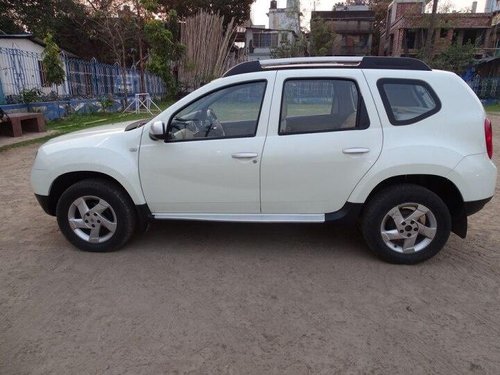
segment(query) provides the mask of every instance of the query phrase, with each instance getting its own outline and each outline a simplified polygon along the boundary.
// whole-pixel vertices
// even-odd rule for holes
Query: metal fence
[[[133,67],[123,72],[118,64],[107,64],[101,63],[94,59],[87,61],[63,55],[61,56],[65,73],[65,82],[60,85],[48,85],[42,61],[41,54],[24,50],[0,47],[0,103],[19,103],[27,100],[27,95],[31,95],[31,99],[44,100],[53,100],[59,98],[99,98],[109,95],[116,97],[135,94],[141,92],[139,71]],[[167,90],[163,81],[157,76],[146,71],[144,75],[145,91],[154,97],[165,96]]]
[[[469,85],[479,98],[484,99],[500,99],[500,90],[499,86],[500,82],[500,77],[481,78],[478,74],[471,80],[465,82]]]

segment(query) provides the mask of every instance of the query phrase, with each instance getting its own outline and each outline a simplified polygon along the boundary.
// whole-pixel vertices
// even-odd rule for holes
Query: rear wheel
[[[369,248],[380,257],[388,262],[402,264],[413,264],[421,262],[430,258],[439,252],[444,246],[450,234],[451,228],[451,218],[448,208],[441,198],[431,191],[421,186],[409,184],[404,184],[386,188],[375,195],[368,204],[365,210],[362,221],[362,231]]]
[[[133,205],[128,196],[120,187],[108,181],[96,179],[87,179],[79,182],[71,186],[63,193],[58,202],[56,212],[58,224],[62,232],[69,241],[81,250],[97,252],[102,252],[116,250],[123,246],[130,238],[134,231],[136,223],[136,215]]]

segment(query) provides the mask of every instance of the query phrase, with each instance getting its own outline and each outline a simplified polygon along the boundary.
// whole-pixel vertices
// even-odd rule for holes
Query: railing
[[[466,81],[468,85],[469,85],[479,98],[484,99],[500,99],[500,92],[499,87],[500,81],[500,77],[486,78],[481,78],[478,74],[470,81]]]
[[[118,97],[142,92],[140,85],[140,72],[134,67],[124,70],[117,64],[107,64],[101,63],[94,59],[87,61],[62,55],[62,60],[65,73],[64,83],[60,85],[48,85],[40,54],[23,50],[0,47],[0,103],[19,103],[30,99],[43,100],[53,100],[59,98],[99,98],[107,95]],[[145,91],[150,93],[152,97],[164,96],[166,92],[166,86],[158,76],[145,71],[144,75]]]

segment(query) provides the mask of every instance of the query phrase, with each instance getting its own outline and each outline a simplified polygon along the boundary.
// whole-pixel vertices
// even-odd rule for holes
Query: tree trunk
[[[140,36],[138,41],[139,45],[139,62],[140,80],[140,84],[141,92],[144,93],[146,92],[144,68],[144,64],[143,47],[143,41],[141,36]]]
[[[407,31],[407,29],[403,29],[403,33],[404,49],[404,53],[405,57],[408,57],[409,53],[408,48]]]
[[[128,107],[128,89],[127,80],[126,61],[126,54],[125,49],[126,48],[122,47],[122,62],[121,66],[122,76],[123,85],[124,93],[124,98],[125,104],[124,108]]]
[[[429,27],[427,31],[427,35],[426,40],[424,47],[424,58],[428,59],[428,60],[432,59],[433,53],[432,43],[434,39],[434,35],[436,20],[437,7],[438,5],[438,0],[433,0],[433,4],[432,11],[430,19]]]
[[[142,93],[146,92],[144,72],[144,65],[143,42],[143,37],[142,33],[143,29],[143,23],[140,10],[141,9],[141,5],[138,0],[136,0],[135,5],[136,9],[137,21],[137,28],[139,56],[139,60],[140,82],[140,89]]]

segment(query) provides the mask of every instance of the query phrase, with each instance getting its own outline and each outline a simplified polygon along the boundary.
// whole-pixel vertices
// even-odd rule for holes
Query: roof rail
[[[271,59],[256,61],[250,61],[241,63],[228,70],[223,76],[224,77],[241,74],[269,70],[296,69],[313,68],[349,68],[372,69],[414,70],[431,71],[430,67],[422,61],[414,58],[400,57],[389,57],[367,56],[363,57],[349,56],[326,56],[322,57],[308,57],[275,59]]]

